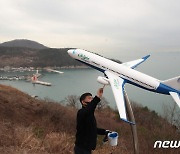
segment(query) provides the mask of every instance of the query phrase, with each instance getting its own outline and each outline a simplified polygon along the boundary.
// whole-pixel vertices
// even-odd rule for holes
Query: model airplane
[[[79,49],[70,49],[72,50],[68,50],[68,54],[73,58],[83,63],[104,73],[105,77],[98,76],[97,81],[102,84],[106,85],[110,84],[113,92],[121,120],[122,120],[129,123],[134,124],[134,123],[128,120],[127,117],[125,102],[124,97],[124,87],[125,83],[128,83],[147,90],[158,93],[169,95],[171,95],[174,100],[178,105],[180,108],[180,76],[170,79],[163,81],[161,81],[152,77],[142,73],[135,70],[133,69],[135,68],[140,64],[144,62],[150,55],[144,57],[140,59],[120,64],[109,59],[103,57],[94,53]]]
[[[41,74],[38,73],[38,69],[35,75],[34,73],[31,79],[32,83],[35,84],[39,84],[47,86],[51,86],[51,83],[40,81],[37,79],[39,78]]]

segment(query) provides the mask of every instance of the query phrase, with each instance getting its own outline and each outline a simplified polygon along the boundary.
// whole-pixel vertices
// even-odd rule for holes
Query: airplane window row
[[[101,66],[103,69],[109,70],[113,72],[118,74],[118,75],[126,77],[128,79],[132,80],[141,84],[143,84],[152,88],[154,89],[156,88],[148,84],[133,78],[125,75],[123,74],[108,68],[104,66]],[[93,63],[99,66],[101,65],[99,64],[97,64],[98,63],[92,61],[92,63]]]

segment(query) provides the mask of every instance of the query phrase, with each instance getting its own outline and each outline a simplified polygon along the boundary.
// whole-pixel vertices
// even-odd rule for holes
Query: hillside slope
[[[70,107],[66,107],[54,102],[39,100],[32,98],[28,95],[14,88],[0,84],[0,153],[6,154],[31,153],[35,154],[36,153],[59,153],[66,154],[73,153],[73,149],[75,137],[76,117],[77,109]],[[134,105],[133,108],[137,124],[138,138],[139,136],[140,153],[176,153],[180,152],[180,149],[153,149],[154,141],[159,140],[180,140],[180,135],[173,126],[170,125],[167,121],[160,117],[154,112],[150,111],[145,107],[141,107]],[[112,149],[108,144],[102,145],[102,137],[98,136],[98,143],[97,148],[94,152],[94,154],[107,154],[111,153],[116,154],[120,153],[127,154],[133,153],[131,130],[129,125],[119,120],[119,116],[117,112],[107,108],[103,110],[96,111],[96,115],[98,126],[110,130],[117,131],[119,134],[118,146]]]
[[[52,48],[40,49],[36,49],[20,47],[0,47],[0,68],[7,66],[14,67],[55,67],[74,66],[82,66],[83,64],[73,59],[68,55],[67,50],[70,48],[64,48],[56,49]]]

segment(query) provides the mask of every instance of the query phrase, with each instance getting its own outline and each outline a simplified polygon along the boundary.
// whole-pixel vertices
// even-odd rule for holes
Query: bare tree
[[[79,101],[79,96],[75,95],[68,95],[67,98],[66,96],[64,101],[66,102],[67,106],[70,106],[75,108],[79,108],[79,104],[78,99]]]
[[[179,131],[180,129],[180,113],[178,111],[179,109],[176,103],[174,102],[173,101],[173,105],[163,105],[164,113],[164,118],[167,119],[170,124],[176,126]]]
[[[100,102],[98,103],[97,108],[99,110],[101,110],[107,107],[109,103],[106,99],[105,97],[102,97]]]
[[[79,97],[80,96],[74,95],[68,95],[63,102],[65,102],[67,106],[70,106],[74,108],[80,108]],[[102,97],[100,102],[98,103],[97,108],[99,110],[101,110],[107,107],[109,103],[106,99],[107,98]]]

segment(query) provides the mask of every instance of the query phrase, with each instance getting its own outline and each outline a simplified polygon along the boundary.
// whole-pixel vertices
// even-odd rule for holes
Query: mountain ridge
[[[78,66],[82,66],[83,64],[73,59],[68,55],[67,50],[71,49],[69,48],[58,48],[60,49],[53,48],[37,49],[21,47],[6,47],[0,46],[0,68],[2,68],[6,66],[15,67],[67,67],[71,66],[75,67]]]
[[[25,39],[16,39],[14,40],[5,42],[0,44],[0,68],[7,67],[5,66],[16,67],[70,67],[84,66],[85,65],[73,59],[69,56],[67,52],[70,49],[74,49],[72,48],[52,48],[44,46],[44,45],[37,42]],[[113,59],[110,59],[116,62],[121,63],[121,61]]]
[[[48,48],[48,47],[38,42],[32,40],[24,39],[13,39],[15,40],[8,41],[1,43],[0,42],[0,46],[7,47],[23,47],[35,49],[44,49]]]

